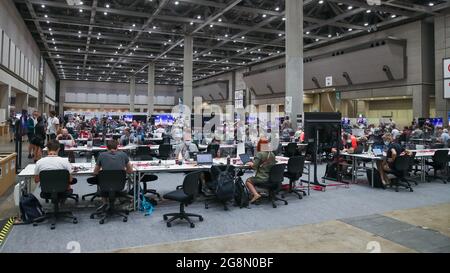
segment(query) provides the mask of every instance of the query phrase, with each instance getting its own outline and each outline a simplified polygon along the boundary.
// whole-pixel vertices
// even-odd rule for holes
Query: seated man
[[[94,175],[96,175],[102,170],[125,170],[130,175],[133,171],[128,155],[122,151],[118,151],[118,142],[115,140],[109,140],[107,143],[107,152],[101,153],[98,158],[94,171]],[[97,176],[93,176],[95,177],[88,178],[87,182],[94,185],[98,184],[98,180]],[[104,203],[106,203],[106,198],[103,198]]]
[[[442,132],[438,140],[440,142],[438,143],[443,143],[445,148],[449,148],[448,145],[450,138],[450,136],[448,132],[448,129],[442,129],[441,127]]]
[[[123,132],[123,135],[121,136],[119,141],[120,145],[125,146],[131,143],[132,141],[131,136],[131,132],[130,128],[125,128]]]
[[[405,151],[403,147],[399,144],[394,142],[393,139],[392,135],[389,133],[385,133],[387,134],[383,135],[384,144],[387,148],[386,157],[383,161],[377,161],[377,168],[380,174],[382,181],[383,185],[388,185],[390,181],[387,175],[388,172],[392,172],[393,170],[394,162],[397,156],[399,156]]]
[[[72,146],[76,143],[75,142],[72,135],[70,133],[69,135],[68,129],[64,128],[63,130],[62,128],[61,134],[59,134],[56,138],[57,141],[64,141],[66,146]]]
[[[197,145],[192,142],[191,140],[191,136],[186,134],[185,133],[184,139],[185,140],[181,142],[176,146],[175,150],[175,154],[176,158],[180,158],[180,156],[186,160],[190,158],[190,154],[188,153],[198,153],[199,151]]]
[[[72,171],[72,167],[68,160],[64,158],[58,156],[60,145],[58,141],[54,140],[50,140],[47,144],[47,150],[48,148],[47,156],[37,161],[35,167],[35,182],[39,184],[40,180],[39,175],[41,171],[54,170],[68,170],[70,174]],[[66,182],[62,181],[62,183],[67,183],[67,192],[72,194],[72,190],[70,186],[77,183],[77,180],[70,175],[70,179]]]

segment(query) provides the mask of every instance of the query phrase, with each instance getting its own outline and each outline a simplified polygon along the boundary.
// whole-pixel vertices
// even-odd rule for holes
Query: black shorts
[[[28,140],[31,144],[31,141],[34,137],[34,133],[30,132],[28,133],[27,134]]]
[[[44,143],[44,139],[39,137],[36,137],[36,136],[31,139],[31,144],[32,144],[41,148],[42,150],[45,146]]]

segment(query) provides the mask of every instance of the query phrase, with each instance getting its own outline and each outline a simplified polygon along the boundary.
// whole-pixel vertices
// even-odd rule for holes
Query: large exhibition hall
[[[443,0],[0,0],[0,253],[251,253],[256,254],[317,253],[450,253],[450,1]],[[205,262],[205,270],[216,270]],[[190,267],[188,262],[176,267]]]

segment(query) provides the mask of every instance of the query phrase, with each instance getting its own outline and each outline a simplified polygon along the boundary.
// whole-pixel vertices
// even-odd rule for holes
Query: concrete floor
[[[235,253],[244,252],[255,253],[276,252],[285,253],[300,252],[305,253],[314,252],[337,253],[346,252],[361,253],[370,252],[393,253],[412,253],[417,251],[367,231],[345,223],[338,220],[312,224],[280,229],[263,231],[186,241],[174,243],[153,245],[134,248],[120,249],[113,251],[120,253],[182,253],[186,252],[201,253],[211,253],[228,252]],[[421,228],[427,230],[432,229],[441,235],[450,236],[450,203],[432,206],[388,212],[384,215]],[[445,252],[450,252],[450,245],[446,245]]]

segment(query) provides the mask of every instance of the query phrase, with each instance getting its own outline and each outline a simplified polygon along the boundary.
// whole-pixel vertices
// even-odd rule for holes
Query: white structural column
[[[135,91],[136,89],[135,76],[132,76],[130,79],[130,96],[129,94],[130,102],[130,112],[134,112],[135,110]]]
[[[151,116],[152,115],[154,111],[155,97],[155,65],[154,63],[150,63],[148,67],[148,88],[147,107],[147,111],[149,116]]]
[[[192,108],[193,85],[193,37],[186,34],[184,41],[184,51],[183,84],[183,104],[191,108]]]
[[[9,118],[10,112],[10,105],[11,91],[11,87],[8,85],[0,85],[0,111],[4,111],[4,118],[5,120],[0,120],[1,123]]]
[[[289,116],[294,127],[296,126],[297,115],[299,114],[303,115],[303,96],[304,92],[303,77],[303,0],[285,0],[286,8],[285,6],[286,14],[286,40],[286,90],[285,113]]]

